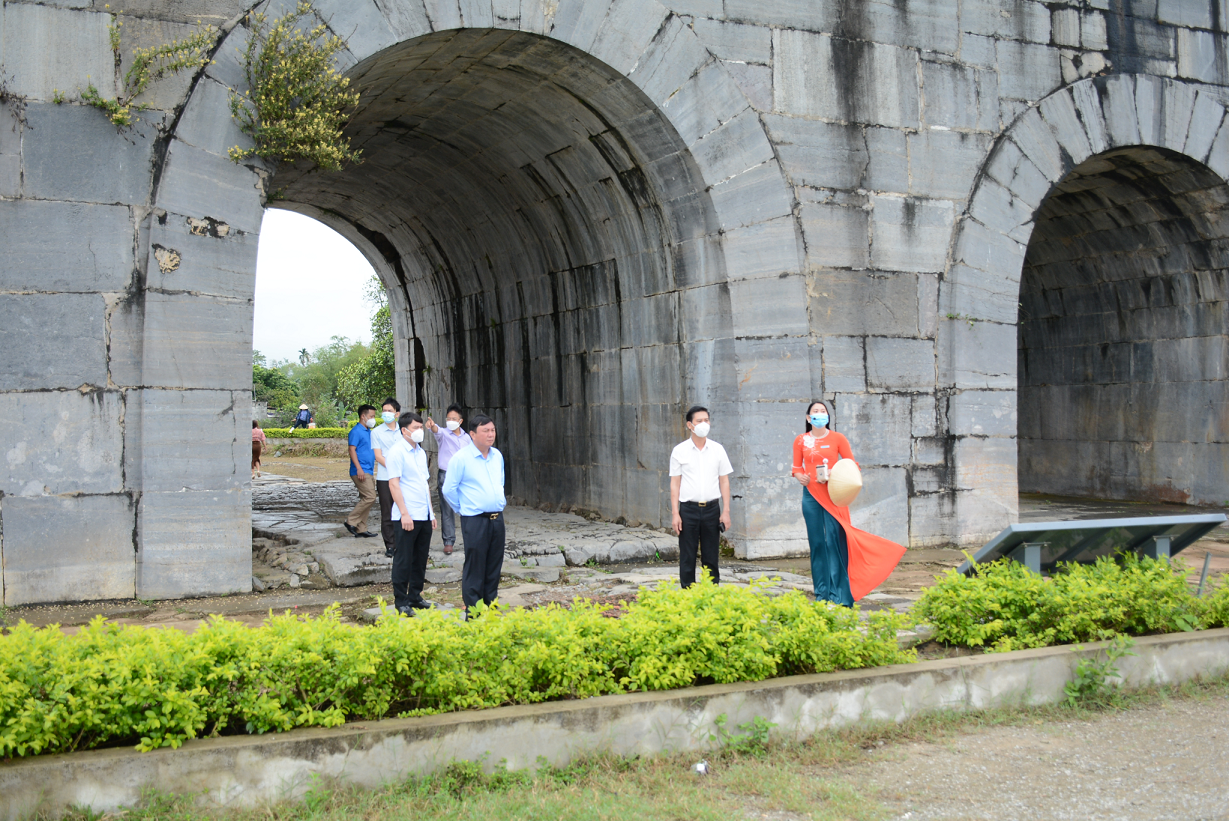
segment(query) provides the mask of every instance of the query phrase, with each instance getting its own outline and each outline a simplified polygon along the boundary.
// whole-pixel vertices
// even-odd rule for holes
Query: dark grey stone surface
[[[135,266],[136,231],[130,208],[120,205],[92,205],[58,202],[25,202],[0,200],[0,247],[4,247],[7,261],[0,273],[0,290],[11,291],[70,292],[116,292],[125,290],[131,282]]]
[[[0,393],[0,442],[4,442],[4,460],[0,469],[0,492],[6,496],[56,494],[97,494],[118,493],[124,490],[122,422],[125,414],[125,399],[119,391],[69,391],[45,391],[29,394]]]
[[[251,539],[251,491],[250,487],[219,491],[146,492],[142,494],[138,508],[137,525],[139,548],[137,552],[136,595],[141,598],[163,599],[250,591],[252,575]]]
[[[31,136],[23,141],[23,192],[26,197],[67,201],[101,203],[143,204],[149,201],[154,159],[155,113],[146,113],[145,119],[128,129],[117,129],[101,111],[90,107],[31,102],[26,106],[25,116]]]
[[[128,494],[96,496],[5,496],[0,507],[4,527],[3,560],[4,571],[3,604],[7,606],[36,603],[131,598],[135,595],[136,556],[132,536],[135,524],[135,509]]]
[[[0,391],[54,389],[75,389],[82,386],[103,387],[107,385],[106,304],[102,295],[95,293],[81,294],[0,294],[0,328],[4,328],[5,368],[0,373]]]

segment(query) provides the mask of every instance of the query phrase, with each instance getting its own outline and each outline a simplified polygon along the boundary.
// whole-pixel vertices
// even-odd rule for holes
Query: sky
[[[369,343],[372,306],[363,297],[365,285],[375,271],[350,242],[320,222],[296,213],[276,208],[267,208],[264,215],[259,242],[255,291],[253,347],[270,360],[297,359],[300,348],[311,350],[327,344],[335,334]]]

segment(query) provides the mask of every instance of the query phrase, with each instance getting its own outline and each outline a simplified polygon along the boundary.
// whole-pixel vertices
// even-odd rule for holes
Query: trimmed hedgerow
[[[1229,595],[1222,590],[1209,600],[1197,599],[1185,581],[1185,569],[1166,560],[1143,559],[1128,554],[1113,558],[1103,558],[1092,564],[1065,564],[1048,579],[1029,572],[1020,562],[1002,561],[978,565],[969,577],[950,569],[934,587],[926,589],[912,612],[918,619],[934,625],[934,639],[950,644],[1004,651],[1110,638],[1119,635],[1133,636],[1184,631],[1224,625],[1229,614]]]
[[[578,600],[568,609],[553,605],[538,609],[489,610],[467,623],[436,610],[408,619],[388,614],[371,627],[343,624],[333,608],[320,617],[277,616],[258,629],[215,617],[193,633],[110,624],[98,618],[75,636],[22,624],[0,639],[0,759],[127,744],[148,750],[203,736],[277,731],[396,716],[408,716],[720,682],[756,681],[772,677],[913,661],[915,652],[898,648],[897,633],[905,618],[892,613],[874,613],[860,625],[857,611],[812,603],[796,591],[777,597],[705,582],[684,590],[644,591],[620,619],[604,616],[605,607]]]
[[[266,437],[272,439],[346,439],[349,433],[349,428],[319,428],[299,428],[292,430],[288,428],[263,428]]]

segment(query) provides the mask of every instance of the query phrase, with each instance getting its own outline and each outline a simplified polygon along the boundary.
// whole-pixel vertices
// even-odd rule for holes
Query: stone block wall
[[[225,239],[193,226],[187,216],[204,218],[204,208],[175,216],[152,205],[156,179],[165,172],[166,137],[193,78],[158,85],[137,125],[117,130],[101,112],[75,103],[88,82],[114,97],[128,64],[116,65],[107,27],[121,22],[123,53],[180,36],[202,18],[218,24],[235,14],[226,4],[158,4],[113,18],[101,4],[0,3],[0,170],[0,395],[3,465],[0,471],[0,584],[3,604],[141,597],[170,597],[250,589],[250,505],[243,462],[250,403],[251,294],[260,208],[255,187],[251,189],[253,223]]]
[[[1017,501],[1017,390],[1057,391],[1043,371],[1017,372],[1017,323],[1022,271],[1043,272],[1063,234],[1033,230],[1066,222],[1037,212],[1082,162],[1122,148],[1159,147],[1223,181],[1229,172],[1227,21],[1220,0],[1165,0],[760,2],[756,0],[526,0],[514,8],[503,3],[318,0],[319,18],[350,41],[339,63],[365,95],[351,130],[368,161],[336,176],[229,162],[226,148],[246,144],[225,109],[229,88],[243,85],[238,55],[246,34],[231,0],[126,3],[119,65],[108,46],[109,11],[96,0],[67,3],[0,2],[0,236],[7,251],[0,263],[0,391],[7,458],[0,502],[5,602],[80,596],[68,557],[60,577],[34,574],[44,543],[62,541],[82,517],[101,523],[99,537],[81,546],[108,580],[96,589],[171,596],[245,588],[247,552],[246,434],[252,279],[264,195],[276,185],[286,206],[322,218],[362,248],[390,288],[402,398],[437,410],[452,399],[495,413],[512,466],[510,492],[532,503],[570,504],[663,524],[666,458],[690,403],[708,404],[736,466],[733,542],[748,557],[804,551],[806,542],[788,452],[808,399],[826,397],[863,466],[866,484],[854,521],[907,544],[977,543],[1015,519]],[[1179,251],[1194,242],[1176,228],[1146,247],[1171,267],[1144,272],[1203,290],[1149,307],[1186,310],[1176,336],[1138,320],[1155,371],[1203,361],[1196,382],[1206,386],[1207,419],[1221,419],[1215,339],[1193,330],[1224,317],[1224,301],[1205,298],[1224,271],[1214,259],[1193,278]],[[198,17],[225,27],[211,67],[152,88],[141,125],[121,131],[74,100],[87,79],[113,91],[133,47],[183,34]],[[1118,286],[1087,292],[1092,310],[1047,314],[1046,352],[1096,344],[1092,337],[1067,344],[1058,316],[1082,324]],[[1207,478],[1174,487],[1215,486],[1222,468],[1187,449]],[[1114,250],[1087,246],[1107,283]],[[1219,217],[1204,220],[1202,239],[1220,249]]]

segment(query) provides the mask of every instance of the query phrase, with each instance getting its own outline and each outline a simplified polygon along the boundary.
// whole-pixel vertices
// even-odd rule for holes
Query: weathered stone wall
[[[227,88],[243,85],[237,57],[246,30],[229,27],[208,70],[158,85],[141,126],[119,132],[96,111],[73,102],[88,78],[106,89],[119,80],[101,2],[4,2],[0,7],[0,71],[6,88],[0,135],[0,244],[0,294],[4,472],[0,479],[4,600],[205,593],[246,588],[249,553],[246,450],[253,271],[263,198],[273,185],[287,206],[322,218],[362,248],[391,290],[402,398],[440,408],[453,397],[496,415],[512,467],[510,491],[533,502],[580,504],[616,516],[663,522],[666,448],[683,434],[681,410],[704,402],[736,465],[733,541],[749,557],[806,549],[796,484],[788,477],[789,447],[807,399],[827,396],[864,469],[866,486],[853,514],[859,525],[909,544],[976,543],[1016,516],[1017,313],[1025,254],[1046,195],[1087,159],[1136,145],[1166,148],[1211,180],[1229,175],[1227,18],[1222,0],[795,2],[736,0],[495,1],[319,0],[320,16],[351,43],[340,64],[366,94],[352,130],[369,161],[335,176],[229,163],[226,148],[247,143],[227,114]],[[221,24],[242,9],[234,2],[125,4],[122,51],[183,34],[199,16]],[[1212,324],[1225,303],[1199,298]],[[95,568],[83,591],[72,568]],[[1225,413],[1209,386],[1210,413]],[[81,521],[98,534],[83,542]]]

